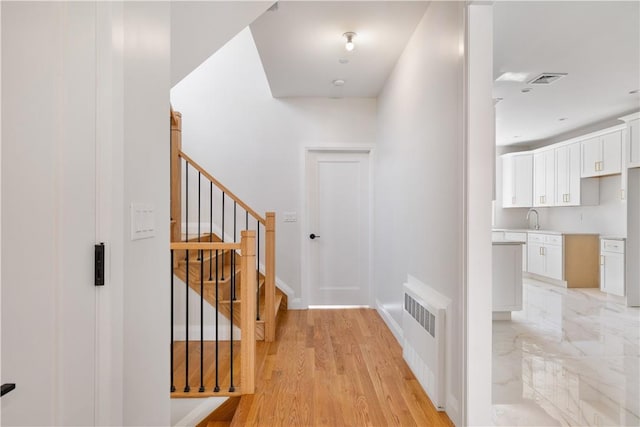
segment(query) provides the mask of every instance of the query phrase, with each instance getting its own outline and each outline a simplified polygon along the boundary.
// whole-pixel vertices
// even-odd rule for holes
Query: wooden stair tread
[[[171,393],[171,398],[196,398],[219,397],[223,397],[227,396],[231,397],[236,396],[242,396],[242,392],[240,387],[235,387],[235,392],[229,392],[228,389],[221,389],[220,392],[214,392],[210,389],[203,392],[199,392],[197,386],[192,387],[190,392],[185,392],[182,390],[177,390]]]
[[[216,256],[215,251],[204,250],[203,260],[199,259],[198,250],[191,250],[189,256],[189,263],[199,264],[203,261],[206,262],[215,260]],[[218,251],[221,258],[224,251],[225,254],[224,259],[224,265],[228,265],[230,258],[228,258],[229,254],[227,249],[223,251]],[[183,265],[186,264],[186,259],[183,258],[178,260],[179,264]],[[223,265],[220,262],[219,265]]]
[[[186,236],[187,237],[185,233],[182,233],[181,240],[184,241],[192,242],[205,241],[221,242],[222,241],[220,237],[214,233],[212,234],[207,232],[205,233],[201,233],[200,236],[200,240],[198,240],[198,235],[194,233],[195,234],[189,234],[189,239],[185,240]],[[212,236],[213,240],[210,240]]]

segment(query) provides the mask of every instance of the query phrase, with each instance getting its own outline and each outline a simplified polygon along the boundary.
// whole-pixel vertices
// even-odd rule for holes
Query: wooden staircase
[[[171,397],[237,396],[255,393],[255,355],[256,341],[275,341],[278,313],[287,309],[287,295],[275,286],[275,213],[267,212],[264,216],[260,215],[181,150],[181,114],[171,110],[171,258],[172,262],[171,315]],[[179,307],[183,331],[177,339],[175,334],[174,301],[176,290],[176,278],[185,283],[188,288],[182,287],[183,305]],[[229,326],[220,337],[219,320],[223,316],[241,331],[239,338]],[[216,314],[205,323],[205,305],[211,306]],[[198,306],[189,302],[194,292],[199,298]],[[201,189],[203,181],[206,193],[203,198]],[[199,319],[198,324],[194,323],[193,311]],[[238,227],[242,236],[238,241]],[[203,216],[202,204],[207,215]]]
[[[240,256],[233,251],[219,251],[217,255],[213,250],[204,252],[201,260],[198,251],[190,251],[189,258],[189,287],[199,295],[200,291],[200,274],[202,269],[206,278],[203,282],[204,296],[205,301],[215,308],[216,302],[215,288],[216,280],[216,257],[218,261],[218,306],[220,315],[233,320],[234,325],[240,327],[240,313],[242,302],[238,297],[241,292],[241,279]],[[257,271],[258,283],[258,301],[256,325],[256,340],[265,340],[265,314],[267,309],[266,302],[266,278],[262,272]],[[176,251],[178,261],[174,268],[174,274],[181,280],[186,283],[187,270],[186,251]],[[278,312],[287,309],[287,295],[276,287],[276,293],[273,305],[277,324]],[[233,317],[231,313],[232,286],[231,279],[231,256],[235,256],[236,287],[235,291],[236,297],[233,301]],[[188,242],[221,242],[220,236],[207,233],[200,236],[200,240],[196,237],[189,238]]]

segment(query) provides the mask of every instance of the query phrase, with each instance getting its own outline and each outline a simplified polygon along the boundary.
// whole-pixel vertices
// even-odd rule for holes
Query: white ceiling
[[[525,83],[494,82],[494,98],[504,98],[496,106],[496,141],[499,146],[543,140],[596,122],[618,117],[622,114],[640,109],[640,94],[630,95],[630,91],[640,88],[640,2],[568,2],[496,2],[494,8],[494,78],[507,71],[529,73],[529,80],[544,72],[563,72],[569,75],[548,86],[532,86]],[[534,89],[528,93],[520,92],[526,86]]]
[[[412,1],[353,1],[349,2],[327,1],[279,1],[277,11],[266,12],[250,26],[272,93],[273,97],[376,97],[424,13],[428,3]],[[349,53],[344,49],[345,39],[341,36],[348,31],[356,32],[355,50]],[[343,87],[336,87],[331,83],[338,78],[346,81]],[[338,63],[340,58],[346,58],[350,61],[346,64]]]
[[[215,52],[272,5],[275,0],[253,1],[177,1],[171,2],[171,85],[173,86],[201,64]]]

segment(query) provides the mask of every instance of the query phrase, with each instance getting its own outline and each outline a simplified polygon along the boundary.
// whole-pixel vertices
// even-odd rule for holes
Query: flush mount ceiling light
[[[345,49],[350,52],[354,50],[355,46],[353,39],[358,35],[354,32],[345,32],[342,36],[346,38]]]
[[[519,72],[506,72],[502,74],[496,79],[496,81],[507,82],[524,82],[527,80],[529,73]]]
[[[337,80],[333,80],[332,83],[335,86],[343,86],[345,84],[345,80],[341,79],[335,79]]]

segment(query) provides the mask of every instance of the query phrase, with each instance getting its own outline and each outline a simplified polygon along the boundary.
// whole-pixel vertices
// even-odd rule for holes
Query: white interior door
[[[309,248],[309,305],[370,305],[370,282],[369,278],[370,250],[370,181],[369,152],[310,151],[307,158],[308,224],[307,236]]]
[[[16,389],[2,398],[2,425],[94,425],[94,404],[96,344],[96,320],[93,253],[96,223],[95,192],[95,101],[96,97],[95,22],[95,3],[16,2],[2,4],[2,81],[2,175],[2,383],[16,383]]]

